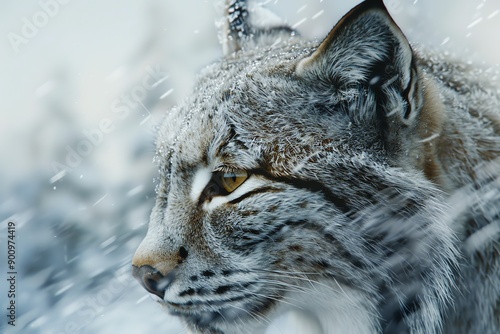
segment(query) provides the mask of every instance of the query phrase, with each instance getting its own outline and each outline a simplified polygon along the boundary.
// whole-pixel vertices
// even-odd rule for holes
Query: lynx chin
[[[479,70],[438,54],[413,49],[380,0],[366,0],[344,16],[321,43],[306,40],[263,7],[241,0],[227,0],[223,34],[224,58],[204,70],[193,92],[184,103],[168,112],[159,130],[156,146],[161,178],[147,234],[134,256],[132,271],[143,287],[171,314],[179,317],[192,334],[263,334],[278,316],[291,312],[304,315],[324,334],[339,333],[500,333],[500,90]]]

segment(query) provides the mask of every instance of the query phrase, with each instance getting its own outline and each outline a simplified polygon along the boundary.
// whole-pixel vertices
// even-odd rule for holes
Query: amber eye
[[[246,181],[248,177],[248,173],[246,171],[242,170],[235,170],[237,171],[225,172],[219,172],[218,175],[219,181],[221,186],[229,193],[230,193],[237,189],[240,185]]]

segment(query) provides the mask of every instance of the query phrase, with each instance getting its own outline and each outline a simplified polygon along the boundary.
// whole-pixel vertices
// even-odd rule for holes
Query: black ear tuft
[[[226,7],[226,17],[224,23],[224,30],[223,51],[226,55],[241,49],[240,41],[246,36],[250,36],[251,33],[248,21],[248,14],[247,1],[243,0],[229,0]]]
[[[270,11],[256,4],[252,3],[248,4],[246,0],[227,0],[226,7],[226,14],[224,22],[222,41],[224,55],[230,55],[243,49],[275,44],[275,43],[286,39],[296,35],[296,32],[291,28],[282,20]]]

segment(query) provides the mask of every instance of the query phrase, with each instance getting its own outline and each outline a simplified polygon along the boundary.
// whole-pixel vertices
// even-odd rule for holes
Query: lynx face
[[[455,255],[452,231],[441,221],[441,193],[428,181],[423,149],[429,127],[418,121],[426,112],[425,92],[421,90],[423,79],[408,43],[379,1],[367,1],[350,12],[321,44],[302,41],[288,28],[279,26],[263,29],[245,23],[256,11],[247,11],[244,2],[233,1],[228,9],[240,18],[228,23],[225,58],[205,70],[190,99],[167,115],[161,127],[157,143],[160,168],[160,184],[147,235],[134,256],[133,271],[143,286],[172,314],[179,316],[195,333],[259,333],[275,315],[288,309],[301,309],[313,315],[324,332],[361,333],[414,331],[432,333],[439,328],[444,305],[452,285],[451,278]]]

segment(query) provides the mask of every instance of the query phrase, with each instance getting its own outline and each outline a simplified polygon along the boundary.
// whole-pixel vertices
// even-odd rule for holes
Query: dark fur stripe
[[[210,305],[214,306],[225,305],[230,303],[249,299],[254,296],[253,294],[249,293],[250,294],[245,294],[238,296],[226,299],[220,300],[197,300],[191,301],[184,303],[177,303],[169,302],[169,304],[179,308],[184,307],[190,307],[198,305]]]
[[[231,204],[236,204],[248,198],[258,194],[274,192],[278,192],[281,190],[271,187],[264,187],[262,188],[255,189],[253,190],[248,192],[237,198],[230,201],[228,202]]]
[[[264,172],[264,176],[275,181],[285,183],[299,189],[303,189],[307,190],[311,192],[319,193],[327,200],[336,206],[342,213],[347,214],[350,210],[346,199],[337,196],[330,191],[331,190],[321,183],[315,180],[305,180],[296,178],[286,177],[274,177],[268,173]]]

